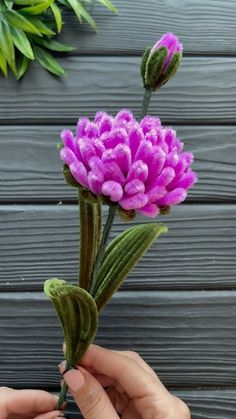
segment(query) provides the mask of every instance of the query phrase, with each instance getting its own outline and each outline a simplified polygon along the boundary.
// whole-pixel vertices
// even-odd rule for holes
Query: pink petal
[[[106,139],[104,139],[103,143],[106,148],[115,148],[116,145],[120,143],[127,143],[127,135],[126,131],[122,128],[115,128],[117,129],[113,129],[109,134]]]
[[[90,158],[88,162],[89,168],[93,171],[99,170],[99,171],[103,172],[104,166],[103,167],[103,162],[101,160],[98,156],[94,156]]]
[[[153,155],[153,147],[151,141],[149,141],[143,140],[145,141],[141,141],[138,148],[134,158],[137,162],[137,160],[141,160],[145,162],[149,167],[149,163],[152,161]]]
[[[167,193],[167,195],[163,198],[159,200],[157,204],[160,206],[169,206],[176,205],[182,202],[186,199],[187,193],[185,189],[181,188],[177,188]]]
[[[105,112],[104,111],[100,111],[96,113],[94,120],[95,123],[99,124],[102,119],[102,118],[110,116]]]
[[[79,183],[83,186],[86,187],[88,187],[88,180],[87,171],[84,165],[79,161],[78,161],[71,163],[69,166],[71,172],[73,176],[77,181]]]
[[[126,109],[122,109],[124,110],[119,111],[115,118],[115,124],[118,125],[128,125],[126,124],[134,121],[134,117],[131,111],[130,111]]]
[[[99,124],[99,135],[101,135],[106,132],[110,132],[113,126],[114,120],[112,117],[107,115],[102,118]]]
[[[148,176],[148,168],[147,164],[142,161],[143,160],[138,160],[133,163],[128,173],[127,177],[127,181],[131,181],[133,179],[138,179],[142,181],[143,182],[145,182]]]
[[[115,147],[114,152],[115,160],[124,174],[126,175],[130,168],[131,164],[131,154],[129,146],[125,144],[119,144]]]
[[[191,171],[190,172],[183,174],[180,180],[179,181],[177,186],[181,188],[188,189],[192,187],[197,180],[197,176],[195,172]]]
[[[93,193],[98,195],[102,193],[101,192],[102,185],[104,181],[104,176],[102,172],[97,169],[98,170],[91,171],[89,172],[88,177],[88,181],[89,187]]]
[[[166,187],[175,177],[175,170],[171,167],[165,167],[162,172],[158,177],[157,182],[156,180],[156,185],[160,186],[161,187]]]
[[[112,180],[117,182],[121,184],[124,184],[125,182],[125,178],[120,168],[116,162],[105,162],[103,167],[104,167],[103,171],[105,179],[108,181],[108,180]]]
[[[134,128],[130,130],[129,135],[129,144],[132,156],[132,160],[133,160],[137,150],[141,141],[144,140],[144,136],[142,131],[143,130]]]
[[[151,218],[155,218],[158,214],[159,216],[160,211],[159,207],[155,204],[151,203],[151,204],[149,203],[145,205],[145,206],[138,210],[139,213],[143,215]]]
[[[87,166],[89,159],[95,155],[96,155],[96,151],[95,148],[89,140],[89,139],[84,138],[80,138],[78,142],[78,146],[80,150],[82,156],[84,160],[84,163],[85,161]]]
[[[88,122],[85,128],[85,134],[88,138],[92,139],[97,137],[98,133],[98,129],[97,125],[93,122],[89,122],[89,124]]]
[[[77,138],[83,137],[85,134],[85,129],[87,125],[90,121],[88,118],[84,117],[78,120],[76,134],[77,134]]]
[[[147,192],[146,193],[147,197],[148,196],[149,203],[152,203],[157,201],[164,197],[167,193],[167,192],[166,188],[160,188],[159,186],[155,186]]]
[[[139,193],[144,193],[145,191],[145,186],[143,182],[141,180],[137,179],[133,179],[125,185],[125,191],[127,194],[128,195],[133,195]]]
[[[117,202],[122,198],[123,194],[123,190],[121,185],[117,182],[110,180],[112,181],[107,181],[103,183],[102,188],[102,194],[110,197],[111,201]]]
[[[123,198],[123,199],[119,201],[120,206],[125,209],[128,210],[137,209],[142,207],[146,205],[148,201],[148,197],[144,194],[143,193],[139,193],[135,195],[133,195],[127,198]]]
[[[67,165],[71,165],[70,164],[77,161],[77,159],[73,151],[68,147],[65,147],[60,150],[60,157]]]

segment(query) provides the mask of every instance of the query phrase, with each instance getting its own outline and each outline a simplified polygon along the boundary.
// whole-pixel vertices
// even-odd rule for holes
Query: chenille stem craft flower
[[[98,315],[128,274],[159,235],[167,231],[165,225],[154,222],[136,225],[128,229],[109,242],[109,236],[115,216],[118,212],[123,219],[133,220],[136,213],[152,218],[168,212],[172,207],[184,201],[189,190],[197,180],[197,176],[192,170],[193,155],[187,151],[183,151],[183,144],[173,129],[162,125],[160,119],[147,114],[152,92],[167,82],[177,70],[182,56],[182,46],[173,34],[167,33],[153,47],[146,50],[141,63],[141,71],[145,92],[139,121],[129,109],[122,109],[114,117],[103,111],[98,111],[92,120],[84,117],[79,119],[75,135],[69,130],[64,130],[61,135],[60,156],[64,163],[64,176],[67,182],[78,190],[78,200],[80,211],[80,257],[78,285],[73,285],[55,278],[45,282],[45,291],[54,304],[63,329],[66,346],[66,368],[71,368],[78,362],[95,336],[98,323]],[[102,208],[105,203],[110,209],[102,232],[101,230]],[[66,396],[67,388],[64,383],[58,405],[60,408]]]

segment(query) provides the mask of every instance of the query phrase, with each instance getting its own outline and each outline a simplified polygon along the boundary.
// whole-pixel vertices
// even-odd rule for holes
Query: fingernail
[[[64,370],[65,370],[66,362],[67,361],[62,361],[62,362],[58,364],[58,368],[61,374],[63,374]]]
[[[72,369],[68,371],[63,376],[65,381],[72,392],[78,392],[85,382],[84,376],[82,374],[79,369]]]

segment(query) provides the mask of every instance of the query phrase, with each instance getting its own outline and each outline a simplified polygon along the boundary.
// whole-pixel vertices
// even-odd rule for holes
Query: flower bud
[[[141,73],[143,80],[144,86],[145,88],[153,91],[159,88],[167,82],[175,74],[178,69],[181,62],[183,48],[177,37],[171,33],[166,33],[152,48],[147,48],[144,53],[141,64]]]

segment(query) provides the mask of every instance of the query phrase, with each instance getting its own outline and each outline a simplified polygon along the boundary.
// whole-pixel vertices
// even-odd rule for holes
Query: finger
[[[48,412],[48,413],[41,414],[35,417],[34,419],[54,419],[65,418],[64,414],[60,411],[57,410],[57,411]]]
[[[35,416],[39,413],[49,412],[55,410],[55,406],[59,397],[52,395],[45,391],[29,390],[15,390],[8,388],[4,387],[0,389],[0,394],[1,404],[5,410],[7,415],[13,414],[17,414],[21,415],[30,413],[34,412]]]
[[[85,419],[118,419],[119,417],[113,407],[108,396],[102,387],[90,373],[83,368],[77,369],[72,369],[64,374],[64,379],[68,386],[77,404],[80,409],[82,414]]]
[[[123,413],[123,412],[127,405],[129,401],[129,399],[126,393],[120,393],[114,388],[108,388],[106,391],[107,394],[111,402],[115,409],[118,413]]]
[[[129,358],[130,358],[137,362],[144,370],[148,372],[154,377],[156,377],[156,373],[155,372],[144,360],[139,354],[133,351],[114,351],[113,349],[113,352],[126,356]]]
[[[97,371],[114,379],[120,384],[131,398],[136,397],[144,397],[148,395],[154,394],[161,398],[169,396],[169,393],[157,376],[154,377],[146,371],[132,359],[121,355],[120,354],[92,344],[85,354],[79,364],[86,368],[89,367],[97,368]]]

